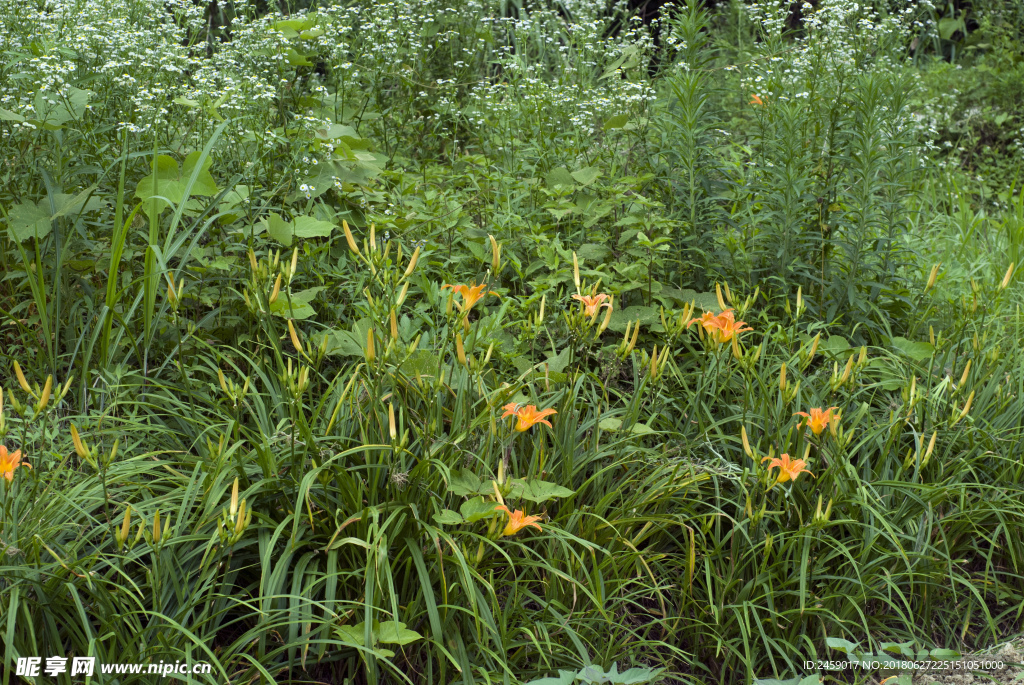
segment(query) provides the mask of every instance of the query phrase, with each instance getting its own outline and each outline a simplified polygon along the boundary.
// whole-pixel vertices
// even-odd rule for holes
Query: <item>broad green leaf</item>
[[[615,431],[620,430],[623,420],[615,417],[607,417],[599,421],[598,425],[602,430]]]
[[[549,172],[545,178],[545,182],[548,187],[553,189],[559,186],[568,186],[573,187],[575,184],[573,177],[565,167],[557,167]]]
[[[378,641],[387,644],[394,644],[405,645],[424,638],[418,632],[408,629],[404,623],[397,621],[384,621],[374,626],[374,632]]]
[[[831,649],[839,651],[848,654],[856,653],[859,648],[859,645],[844,639],[832,637],[826,637],[826,645]]]
[[[497,503],[492,500],[485,500],[482,496],[478,496],[463,503],[460,507],[460,512],[467,523],[473,523],[480,520],[493,517],[498,513],[496,510]]]
[[[546,677],[530,681],[525,685],[573,685],[576,681],[576,674],[568,671],[559,670],[559,676],[555,677]]]
[[[642,326],[647,327],[657,323],[660,324],[660,312],[658,308],[647,306],[637,305],[621,310],[614,310],[609,325],[609,329],[618,332],[624,332],[628,322],[632,322],[635,325],[638,320]]]
[[[25,117],[21,115],[3,108],[0,108],[0,120],[9,121],[22,122],[27,121]]]
[[[439,365],[439,358],[433,353],[427,350],[417,350],[410,355],[400,366],[400,371],[405,374],[414,378],[422,376],[431,377],[436,375]]]
[[[459,525],[465,522],[464,521],[463,517],[458,513],[448,509],[444,509],[439,513],[433,515],[433,520],[440,525]]]
[[[917,342],[908,340],[902,337],[895,337],[891,339],[890,344],[904,355],[916,361],[922,361],[929,358],[933,355],[935,350],[934,346],[927,342]]]
[[[170,206],[169,202],[177,204],[185,200],[185,189],[202,153],[194,151],[186,157],[181,168],[173,157],[162,155],[157,156],[157,166],[155,176],[152,172],[140,181],[135,192],[135,197],[143,201],[143,210],[148,214],[152,211],[161,212]],[[208,156],[203,164],[189,195],[206,196],[215,195],[218,191],[215,181],[209,171],[212,161]]]
[[[603,126],[603,130],[607,131],[624,127],[628,121],[628,114],[619,114],[613,116],[606,120]]]
[[[587,186],[594,182],[602,174],[601,170],[595,167],[586,167],[571,173],[572,178],[578,183],[583,186]]]
[[[563,371],[570,361],[571,353],[571,348],[568,346],[557,355],[546,360],[548,372],[559,373]]]
[[[475,474],[468,470],[456,470],[452,472],[452,478],[448,485],[448,491],[457,496],[469,496],[483,493],[481,479]]]
[[[840,357],[844,353],[849,351],[851,347],[850,343],[844,338],[840,336],[830,336],[819,344],[819,351],[834,358]]]
[[[8,213],[8,233],[15,242],[23,242],[33,237],[40,240],[46,237],[52,229],[52,224],[48,208],[49,204],[48,199],[44,198],[37,203],[27,201],[11,207]]]
[[[573,495],[574,491],[554,483],[541,480],[514,479],[512,483],[511,496],[520,498],[537,503],[545,502],[552,499],[567,497]]]

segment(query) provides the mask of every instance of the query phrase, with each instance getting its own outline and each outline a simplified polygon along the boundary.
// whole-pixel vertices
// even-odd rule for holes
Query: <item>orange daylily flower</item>
[[[28,463],[21,464],[22,455],[21,450],[17,450],[12,453],[9,452],[6,446],[0,445],[0,476],[9,481],[13,481],[14,471],[20,466],[31,467]]]
[[[753,330],[742,321],[736,322],[733,309],[727,309],[717,316],[707,312],[699,319],[695,319],[686,325],[688,327],[694,323],[700,323],[709,334],[716,345],[731,342],[734,337],[744,332]]]
[[[538,410],[535,405],[520,406],[514,403],[509,403],[502,408],[506,411],[501,418],[503,419],[509,416],[516,416],[518,420],[514,429],[519,432],[524,432],[537,423],[542,423],[552,427],[551,423],[544,417],[558,413],[553,409]]]
[[[839,418],[837,414],[832,413],[838,407],[832,407],[826,410],[819,408],[811,408],[809,414],[805,412],[797,412],[793,414],[807,418],[807,425],[811,428],[813,435],[818,436],[823,432],[830,422]]]
[[[812,473],[807,469],[805,460],[801,459],[792,460],[788,454],[784,453],[778,458],[771,458],[768,468],[770,469],[778,467],[780,470],[776,483],[783,483],[791,480],[795,481],[799,474],[805,472],[814,477]],[[765,457],[762,462],[770,459],[770,457]]]
[[[460,308],[463,314],[467,313],[472,309],[475,304],[487,294],[491,294],[498,295],[493,291],[485,291],[486,283],[478,285],[473,283],[470,285],[460,284],[456,285],[450,284],[445,284],[442,289],[450,288],[462,297],[462,301]]]
[[[612,302],[605,302],[610,296],[604,293],[600,293],[592,296],[583,296],[575,294],[571,297],[581,302],[584,308],[584,316],[589,317],[594,316],[601,307],[612,307]]]
[[[530,526],[536,527],[538,530],[542,530],[541,526],[536,522],[542,520],[542,516],[525,516],[525,513],[521,510],[510,511],[506,505],[500,505],[495,508],[496,511],[504,511],[509,517],[509,521],[503,531],[501,536],[510,536],[514,535],[524,528]]]
[[[753,104],[764,106],[764,101],[756,94],[751,94],[751,99],[748,104],[755,105]]]

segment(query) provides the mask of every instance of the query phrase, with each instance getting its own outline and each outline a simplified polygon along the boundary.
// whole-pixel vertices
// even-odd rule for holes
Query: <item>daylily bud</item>
[[[358,255],[361,254],[359,250],[347,221],[343,220],[343,231],[345,235],[350,250]]]
[[[796,307],[796,315],[798,318],[801,314],[803,309],[802,296],[802,286],[799,286],[798,289]]]
[[[81,439],[76,427],[72,424],[70,424],[70,430],[76,453],[80,458],[90,461],[91,456],[83,441]]]
[[[467,361],[465,351],[461,334],[456,333],[455,339],[457,356],[459,363],[463,365],[463,366],[467,366]]]
[[[48,375],[41,393],[39,401],[36,409],[36,413],[43,411],[46,407],[50,399],[52,387],[52,375]]]
[[[726,281],[723,285],[724,290],[725,298],[728,304],[733,304],[731,293]]]
[[[779,385],[780,392],[785,392],[787,385],[787,380],[786,365],[787,364],[783,363],[780,370]]]
[[[494,345],[493,341],[488,347],[482,365],[486,365],[489,361],[491,357],[493,351]]]
[[[937,277],[938,272],[941,266],[941,262],[934,265],[931,269],[926,285],[925,292],[928,292],[935,284]]]
[[[115,532],[115,539],[117,543],[119,552],[123,547],[130,530],[131,516],[131,508],[129,504],[126,508],[122,524],[119,530]]]
[[[921,461],[921,468],[927,465],[928,461],[929,461],[935,446],[937,436],[937,432],[932,435],[930,440],[925,453]]]
[[[369,241],[369,247],[370,251],[376,251],[376,245],[375,224],[371,223]]]
[[[717,301],[720,309],[723,311],[727,309],[726,303],[723,298],[722,291],[720,285],[716,282],[715,288]]]
[[[238,515],[235,522],[234,535],[238,537],[248,524],[251,518],[251,512],[246,512],[246,500],[242,499],[239,506]]]
[[[392,403],[388,403],[388,413],[389,435],[391,440],[394,441],[397,437],[397,432],[395,415],[394,410]]]
[[[254,275],[258,270],[258,266],[255,255],[251,247],[248,252],[249,261],[250,263],[251,269]]]
[[[500,269],[500,252],[501,250],[500,246],[492,235],[488,235],[492,248],[492,256],[491,265],[493,274],[497,274]]]
[[[157,510],[154,515],[153,530],[153,540],[154,544],[159,543],[161,536],[160,517],[159,510]]]
[[[658,352],[657,349],[657,345],[654,345],[650,361],[650,369],[649,374],[653,379],[656,375],[657,371]]]
[[[280,290],[282,279],[282,275],[278,274],[270,297],[268,301],[269,304],[273,304],[278,297]]]
[[[1000,284],[1000,290],[1003,290],[1007,288],[1010,282],[1012,275],[1014,271],[1015,264],[1011,262]]]
[[[293,250],[293,253],[289,270],[289,284],[294,276],[297,270],[298,249],[296,246]]]
[[[544,320],[544,314],[546,299],[546,293],[542,297],[538,315],[538,325],[542,324]]]
[[[851,374],[854,359],[852,355],[851,355],[848,360],[843,373],[839,381],[840,385],[844,384],[849,378]]]
[[[611,302],[609,302],[604,318],[597,332],[597,335],[600,335],[608,328],[613,310]]]
[[[573,279],[578,295],[580,292],[580,280],[578,262],[577,257],[575,252],[572,253],[573,259]]]
[[[396,315],[394,309],[392,309],[389,317],[391,337],[394,339],[398,339],[398,332]]]
[[[731,341],[732,352],[735,359],[742,360],[742,357],[739,346],[738,347],[737,337],[734,336]]]
[[[287,320],[287,324],[291,341],[294,347],[299,354],[303,354],[303,349],[299,339],[295,328],[291,319]]]
[[[35,395],[27,381],[18,362],[13,360],[13,366],[18,383],[23,390],[34,397]]]
[[[414,251],[411,257],[408,265],[403,275],[403,278],[408,278],[412,273],[416,265],[419,255],[421,247],[417,246]]]
[[[748,436],[744,426],[741,426],[741,437],[743,449],[744,453],[749,457],[753,459],[754,455],[748,440]]]
[[[808,364],[814,359],[820,340],[820,331],[815,337],[812,343],[808,357],[807,362]]]
[[[976,392],[972,390],[963,408],[957,417],[953,422],[953,426],[954,425],[966,416],[969,411],[974,398],[975,393]]]
[[[962,385],[966,383],[971,366],[972,360],[968,360],[967,364],[966,364],[958,385],[962,386]]]
[[[239,482],[237,477],[233,481],[232,492],[229,507],[229,514],[232,519],[235,517],[238,510],[239,492]]]
[[[366,355],[367,362],[373,363],[375,359],[375,351],[373,330],[371,327],[367,333],[367,340],[365,353]]]

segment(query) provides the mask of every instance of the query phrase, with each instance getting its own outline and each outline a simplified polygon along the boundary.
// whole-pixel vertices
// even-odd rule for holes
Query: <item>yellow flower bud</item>
[[[408,265],[403,275],[403,278],[408,278],[412,273],[417,263],[420,252],[420,248],[421,247],[417,246],[414,251],[411,257]]]
[[[728,308],[723,298],[722,291],[720,285],[716,282],[715,288],[717,301],[719,306],[720,310],[724,311]]]
[[[288,319],[287,324],[291,341],[294,347],[299,354],[303,354],[303,349],[299,339],[295,328],[291,319]]]
[[[1011,262],[1000,284],[1000,290],[1006,289],[1009,284],[1014,271],[1015,264]]]
[[[27,381],[18,362],[13,360],[13,366],[18,383],[23,390],[34,397],[35,395]]]
[[[935,284],[937,279],[937,275],[941,266],[941,262],[934,265],[931,269],[927,282],[925,292],[929,291]]]
[[[280,290],[282,279],[282,275],[278,273],[272,292],[268,301],[269,304],[273,304],[278,297]]]
[[[492,269],[492,273],[497,274],[500,269],[500,253],[501,249],[500,246],[492,235],[488,235],[492,248],[492,258],[491,263]]]
[[[783,363],[780,370],[779,383],[779,388],[781,392],[785,392],[787,385],[787,376],[786,365],[787,364]]]
[[[463,365],[463,366],[467,366],[467,361],[464,347],[462,337],[460,333],[456,333],[455,339],[457,356],[459,363]]]
[[[966,364],[962,375],[960,379],[959,384],[961,386],[966,383],[971,366],[971,361],[973,360],[968,360],[967,364]]]
[[[753,452],[748,440],[748,436],[744,426],[741,426],[741,435],[743,450],[747,457],[754,458]]]
[[[350,250],[358,255],[361,254],[359,250],[347,221],[343,220],[343,231],[345,235]]]
[[[391,440],[394,441],[397,437],[397,429],[394,408],[391,402],[388,405],[388,413],[389,435]]]
[[[375,351],[373,330],[371,327],[367,333],[367,337],[366,350],[365,350],[367,362],[373,363],[375,359]]]

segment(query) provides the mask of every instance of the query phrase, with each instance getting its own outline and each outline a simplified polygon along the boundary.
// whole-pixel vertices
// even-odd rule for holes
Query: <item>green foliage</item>
[[[662,18],[659,41],[620,5],[413,2],[268,11],[249,4],[80,3],[71,15],[0,0],[8,58],[0,67],[0,446],[0,603],[7,675],[21,655],[93,655],[102,663],[208,661],[214,668],[197,682],[478,683],[804,682],[803,661],[847,653],[948,656],[946,647],[980,648],[1019,628],[1022,593],[1024,370],[1018,267],[1024,259],[1024,213],[1016,141],[1018,46],[1012,7],[980,9],[976,33],[962,14],[889,14],[837,0],[791,15],[789,3],[731,3],[712,12],[692,1]],[[824,428],[796,414],[833,409]],[[991,84],[941,97],[984,74]],[[928,62],[956,44],[955,65]]]

